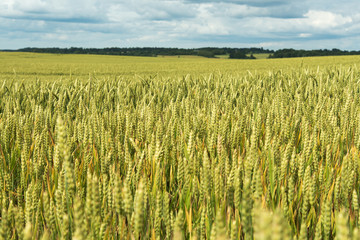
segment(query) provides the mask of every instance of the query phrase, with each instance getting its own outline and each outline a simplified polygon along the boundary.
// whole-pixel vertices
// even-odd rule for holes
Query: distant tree
[[[230,53],[229,58],[234,59],[247,59],[250,57],[247,57],[246,53],[243,51],[238,51]]]
[[[351,51],[351,52],[344,50],[340,50],[335,48],[330,50],[325,49],[313,50],[305,50],[285,49],[281,49],[276,51],[268,57],[271,58],[284,58],[301,57],[322,56],[329,56],[350,55],[355,55],[360,54],[360,51]]]
[[[202,49],[198,51],[198,55],[201,56],[209,58],[211,58],[215,57],[215,56],[214,52],[213,52],[209,50],[206,50]]]
[[[152,56],[165,55],[169,56],[190,55],[197,55],[212,58],[216,55],[222,55],[229,54],[229,58],[238,59],[252,59],[255,57],[251,54],[266,53],[270,53],[269,58],[286,58],[299,57],[322,56],[352,55],[360,55],[360,51],[346,51],[334,48],[330,50],[326,49],[310,50],[281,49],[276,51],[260,48],[216,48],[212,47],[193,49],[169,48],[155,48],[151,47],[139,48],[140,47],[132,48],[120,48],[116,47],[106,48],[89,48],[71,47],[69,48],[26,48],[15,50],[10,50],[13,52],[28,52],[43,53],[66,54],[87,54],[110,55],[139,56]]]

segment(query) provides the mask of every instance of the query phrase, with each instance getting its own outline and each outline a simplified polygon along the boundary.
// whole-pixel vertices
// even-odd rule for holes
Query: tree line
[[[214,58],[218,55],[229,55],[229,58],[233,58],[244,59],[253,58],[250,54],[259,53],[273,53],[274,51],[261,48],[215,48],[211,47],[199,48],[188,49],[180,48],[168,48],[146,47],[122,48],[115,47],[109,48],[83,48],[79,47],[63,48],[32,48],[23,48],[16,50],[6,50],[4,51],[21,52],[48,53],[59,54],[87,54],[110,55],[133,56],[144,56],[155,57],[160,55],[169,56],[191,55],[204,56],[202,57]]]
[[[61,48],[32,48],[23,48],[16,50],[5,50],[3,51],[22,52],[47,53],[60,54],[87,54],[110,55],[133,56],[144,56],[155,57],[161,55],[168,56],[195,55],[210,58],[214,58],[220,55],[227,55],[233,59],[255,59],[254,54],[266,53],[269,54],[269,58],[287,58],[300,57],[323,56],[350,55],[360,55],[360,51],[349,51],[337,49],[335,48],[330,50],[326,49],[310,50],[298,50],[290,48],[288,49],[271,50],[262,48],[229,48],[225,47],[223,48],[209,47],[188,49],[182,48],[168,48],[146,47],[122,48],[117,47],[105,48],[83,48],[79,47]]]
[[[280,49],[269,55],[269,58],[286,58],[303,57],[324,56],[331,56],[352,55],[360,55],[360,51],[350,51],[342,50],[334,48],[330,50],[326,49],[310,50],[297,50],[293,49],[289,48],[291,49]]]

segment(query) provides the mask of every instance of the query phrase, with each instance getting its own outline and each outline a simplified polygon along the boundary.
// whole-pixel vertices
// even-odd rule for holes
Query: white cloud
[[[348,16],[345,17],[339,14],[331,13],[333,12],[322,11],[310,10],[304,15],[307,19],[310,26],[321,29],[327,29],[337,27],[342,25],[347,24],[352,22],[352,18]]]
[[[57,40],[64,41],[69,39],[69,36],[67,34],[55,33],[48,33],[43,36],[45,38],[43,39],[50,40]]]
[[[308,33],[300,33],[299,36],[301,38],[307,38],[312,36],[312,34]]]
[[[0,47],[5,48],[12,48],[25,47],[33,44],[38,45],[99,47],[112,46],[163,46],[182,47],[209,46],[268,46],[274,48],[287,45],[305,47],[311,44],[315,47],[317,40],[327,42],[329,46],[341,48],[346,46],[340,43],[347,39],[346,48],[357,48],[359,44],[353,39],[360,35],[360,18],[358,0],[350,0],[342,3],[340,9],[338,1],[332,0],[320,0],[315,2],[308,0],[226,0],[222,1],[208,0],[63,0],[0,0]]]
[[[108,10],[107,15],[108,20],[112,22],[119,22],[117,23],[130,22],[136,21],[140,19],[141,19],[141,17],[137,12],[127,8],[125,6],[118,4],[116,5],[114,5]]]

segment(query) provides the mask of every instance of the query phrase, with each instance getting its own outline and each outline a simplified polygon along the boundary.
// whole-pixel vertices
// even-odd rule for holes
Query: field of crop
[[[360,151],[360,71],[356,66],[360,61],[360,56],[294,59],[240,60],[193,58],[156,58],[0,53],[0,214],[0,239],[263,239],[359,239]]]
[[[169,57],[135,57],[113,56],[87,55],[64,55],[44,54],[22,53],[0,53],[0,74],[1,80],[16,80],[28,82],[32,82],[38,80],[52,81],[79,80],[85,80],[96,79],[100,80],[107,79],[131,78],[136,77],[152,78],[156,77],[163,78],[176,78],[185,76],[189,74],[193,77],[203,76],[208,76],[211,74],[229,74],[235,77],[242,77],[249,72],[254,75],[255,74],[274,72],[281,70],[283,72],[291,72],[306,68],[314,71],[318,66],[323,69],[339,66],[348,67],[360,62],[360,56],[328,57],[299,58],[287,59],[267,59],[245,60],[215,59],[211,59],[193,56]]]

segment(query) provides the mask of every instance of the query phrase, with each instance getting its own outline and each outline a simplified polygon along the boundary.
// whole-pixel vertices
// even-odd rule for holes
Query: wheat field
[[[0,60],[3,64],[0,77],[0,239],[263,239],[360,239],[359,220],[360,81],[359,56],[297,59],[287,60],[239,60],[192,58],[177,59],[92,56],[68,56],[0,53]]]

